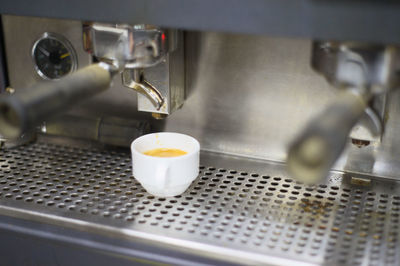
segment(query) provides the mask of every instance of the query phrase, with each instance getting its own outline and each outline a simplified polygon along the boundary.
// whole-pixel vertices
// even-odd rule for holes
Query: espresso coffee
[[[158,148],[150,150],[149,150],[143,153],[143,154],[156,157],[174,157],[181,156],[186,154],[188,153],[184,151],[179,149],[167,148]]]

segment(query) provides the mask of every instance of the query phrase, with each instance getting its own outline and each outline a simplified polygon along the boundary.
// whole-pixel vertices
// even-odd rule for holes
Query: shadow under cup
[[[142,136],[133,141],[131,145],[133,175],[141,184],[145,188],[147,192],[156,196],[165,197],[180,195],[188,188],[194,179],[198,176],[199,170],[200,145],[198,141],[190,136],[178,133],[161,132]],[[160,148],[167,148],[184,150],[187,154],[181,156],[171,157],[157,157],[146,155],[143,152]]]

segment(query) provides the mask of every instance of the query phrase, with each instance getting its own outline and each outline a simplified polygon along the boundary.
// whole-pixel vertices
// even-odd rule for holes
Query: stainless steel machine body
[[[83,68],[76,70],[78,64],[75,49],[62,34],[44,31],[31,48],[31,55],[35,71],[43,81],[32,87],[13,89],[7,90],[14,95],[4,94],[0,96],[0,134],[7,139],[15,141],[35,131],[35,127],[57,114],[67,109],[73,105],[110,87],[114,76],[121,74],[123,85],[142,94],[146,98],[139,98],[138,110],[152,112],[154,118],[163,118],[180,108],[184,100],[183,73],[182,38],[178,38],[177,30],[163,30],[158,27],[144,24],[138,25],[91,23],[82,23],[82,39],[85,51],[93,56],[93,61],[97,62]],[[155,66],[159,67],[151,79],[156,80],[155,85],[146,77],[143,70]],[[160,85],[161,90],[155,86]]]
[[[97,60],[111,63],[119,65],[123,71],[121,76],[123,85],[127,87],[135,90],[141,94],[138,98],[138,110],[143,111],[150,112],[157,115],[168,115],[181,107],[184,100],[184,85],[183,44],[182,33],[175,30],[163,30],[154,26],[148,25],[137,25],[93,23],[85,23],[83,26],[83,40],[85,50],[93,56]],[[154,69],[151,71],[145,71],[145,69]]]
[[[152,261],[174,264],[357,265],[396,265],[400,263],[399,197],[400,141],[396,133],[400,123],[398,90],[390,91],[381,112],[384,124],[380,140],[353,144],[350,139],[327,178],[317,185],[304,185],[286,172],[285,162],[289,145],[310,120],[340,98],[330,84],[310,67],[313,40],[208,32],[185,31],[184,70],[186,99],[183,107],[164,120],[153,120],[149,113],[138,112],[137,94],[124,87],[121,80],[115,79],[110,89],[69,110],[67,115],[91,119],[108,116],[149,121],[154,131],[173,131],[189,134],[200,140],[202,151],[200,175],[184,195],[172,198],[156,198],[146,193],[131,175],[129,151],[94,148],[94,144],[65,138],[78,135],[61,132],[63,121],[48,122],[45,136],[40,135],[37,143],[0,151],[0,228],[15,245],[10,245],[3,252],[8,255],[8,262],[53,264],[57,260],[59,264],[80,263],[87,253],[100,265],[118,261],[121,265],[146,264]],[[76,51],[79,69],[92,63],[92,58],[82,47],[82,21],[21,17],[2,15],[9,80],[12,88],[27,87],[41,80],[34,69],[30,51],[35,40],[45,31],[65,35]],[[145,69],[144,76],[156,84],[159,68]],[[20,244],[33,251],[20,258],[11,251]],[[64,254],[78,254],[81,248],[86,251],[76,258]],[[54,256],[36,256],[50,250]],[[28,243],[18,239],[20,235],[30,238]],[[61,139],[50,135],[65,135]],[[183,71],[178,75],[182,82]]]

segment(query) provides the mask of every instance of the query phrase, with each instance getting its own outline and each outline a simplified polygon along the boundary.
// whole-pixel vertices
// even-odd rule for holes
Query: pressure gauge
[[[58,34],[45,32],[34,44],[32,50],[32,55],[36,72],[44,79],[55,80],[59,79],[64,76],[76,70],[77,66],[77,59],[76,54],[72,46],[67,39],[62,36]]]

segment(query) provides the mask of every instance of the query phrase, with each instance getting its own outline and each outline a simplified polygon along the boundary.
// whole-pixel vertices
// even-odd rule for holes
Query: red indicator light
[[[162,41],[165,41],[166,38],[165,33],[162,33],[162,37],[161,35]]]

